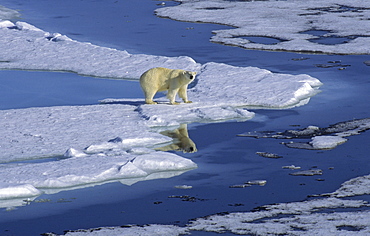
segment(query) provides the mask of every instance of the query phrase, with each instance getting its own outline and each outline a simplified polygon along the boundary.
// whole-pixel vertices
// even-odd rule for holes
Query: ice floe
[[[52,71],[65,71],[74,72],[83,75],[116,78],[138,79],[143,72],[148,69],[159,66],[173,68],[179,68],[197,71],[200,65],[189,57],[183,56],[172,58],[168,57],[139,54],[129,54],[128,52],[75,41],[66,36],[55,33],[46,32],[31,25],[24,22],[17,22],[10,27],[8,20],[5,27],[0,28],[0,69],[7,69],[45,70]]]
[[[368,29],[370,28],[370,7],[366,1],[356,0],[349,2],[345,0],[330,0],[326,1],[314,0],[302,1],[298,0],[276,1],[233,1],[213,0],[207,1],[179,0],[180,5],[156,9],[156,15],[182,21],[213,23],[231,26],[230,29],[218,30],[213,31],[214,35],[210,41],[228,45],[232,45],[250,49],[273,50],[280,50],[315,53],[358,54],[369,54],[370,33]]]

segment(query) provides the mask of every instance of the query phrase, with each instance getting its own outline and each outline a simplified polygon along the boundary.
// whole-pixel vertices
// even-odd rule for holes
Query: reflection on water
[[[195,144],[189,137],[188,133],[187,124],[181,124],[180,127],[174,130],[167,130],[160,133],[171,138],[173,138],[173,143],[163,147],[157,148],[157,150],[164,151],[182,151],[185,153],[192,153],[197,152],[197,149]]]

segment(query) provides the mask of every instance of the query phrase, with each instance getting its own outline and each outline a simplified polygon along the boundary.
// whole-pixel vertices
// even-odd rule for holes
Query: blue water
[[[162,223],[184,225],[190,219],[221,212],[248,211],[265,204],[305,200],[307,195],[335,191],[344,181],[357,176],[369,174],[368,149],[369,132],[350,137],[346,143],[331,151],[319,151],[290,149],[280,144],[280,140],[237,137],[239,133],[270,130],[283,131],[297,125],[303,128],[309,125],[326,127],[331,124],[356,118],[370,117],[369,98],[370,81],[368,77],[370,70],[363,62],[369,60],[368,56],[308,55],[280,52],[253,51],[210,43],[211,31],[227,27],[208,24],[195,24],[158,18],[152,15],[158,1],[145,0],[111,1],[3,0],[0,4],[20,10],[23,20],[47,31],[65,34],[74,39],[126,50],[130,52],[170,56],[188,55],[201,63],[212,61],[241,66],[255,66],[280,73],[300,74],[305,73],[320,79],[323,83],[322,92],[311,99],[310,103],[302,107],[286,110],[256,110],[256,118],[246,122],[228,122],[204,125],[194,124],[189,125],[189,136],[197,144],[198,152],[191,154],[176,153],[191,159],[198,164],[199,168],[169,179],[163,179],[140,182],[128,187],[118,182],[48,195],[43,195],[38,198],[51,200],[43,203],[34,202],[12,211],[0,210],[0,235],[36,235],[47,232],[61,233],[65,230],[134,224]],[[1,109],[41,106],[97,104],[102,98],[143,97],[136,81],[113,80],[98,78],[84,77],[69,73],[14,71],[0,71]],[[293,164],[306,169],[316,166],[325,172],[321,177],[326,181],[316,181],[317,177],[289,176],[290,171],[280,167]],[[241,189],[229,188],[229,186],[256,179],[267,179],[267,185]],[[314,65],[329,64],[331,60],[351,65],[340,71],[337,67],[321,68]],[[258,156],[255,152],[273,152],[284,157],[279,159],[271,159]],[[177,198],[168,198],[173,195],[189,195],[196,198],[196,202],[187,202]],[[175,185],[183,184],[194,186],[190,190],[174,189]],[[305,60],[291,60],[302,57],[309,58]],[[169,5],[175,3],[165,1]]]

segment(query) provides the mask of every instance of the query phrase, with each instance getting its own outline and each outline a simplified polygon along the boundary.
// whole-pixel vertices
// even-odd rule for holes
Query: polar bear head
[[[188,71],[183,71],[183,75],[190,80],[194,80],[197,73],[196,72]]]

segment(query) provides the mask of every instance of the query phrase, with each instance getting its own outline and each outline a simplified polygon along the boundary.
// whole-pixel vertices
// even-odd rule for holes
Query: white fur
[[[145,102],[148,104],[157,104],[153,100],[154,95],[158,92],[168,90],[167,98],[169,99],[171,104],[180,104],[174,101],[178,92],[179,97],[182,98],[185,103],[191,103],[187,97],[187,90],[188,84],[194,80],[196,72],[187,71],[178,69],[169,69],[167,68],[157,67],[148,70],[141,75],[140,80],[140,84],[143,90],[145,97]]]

